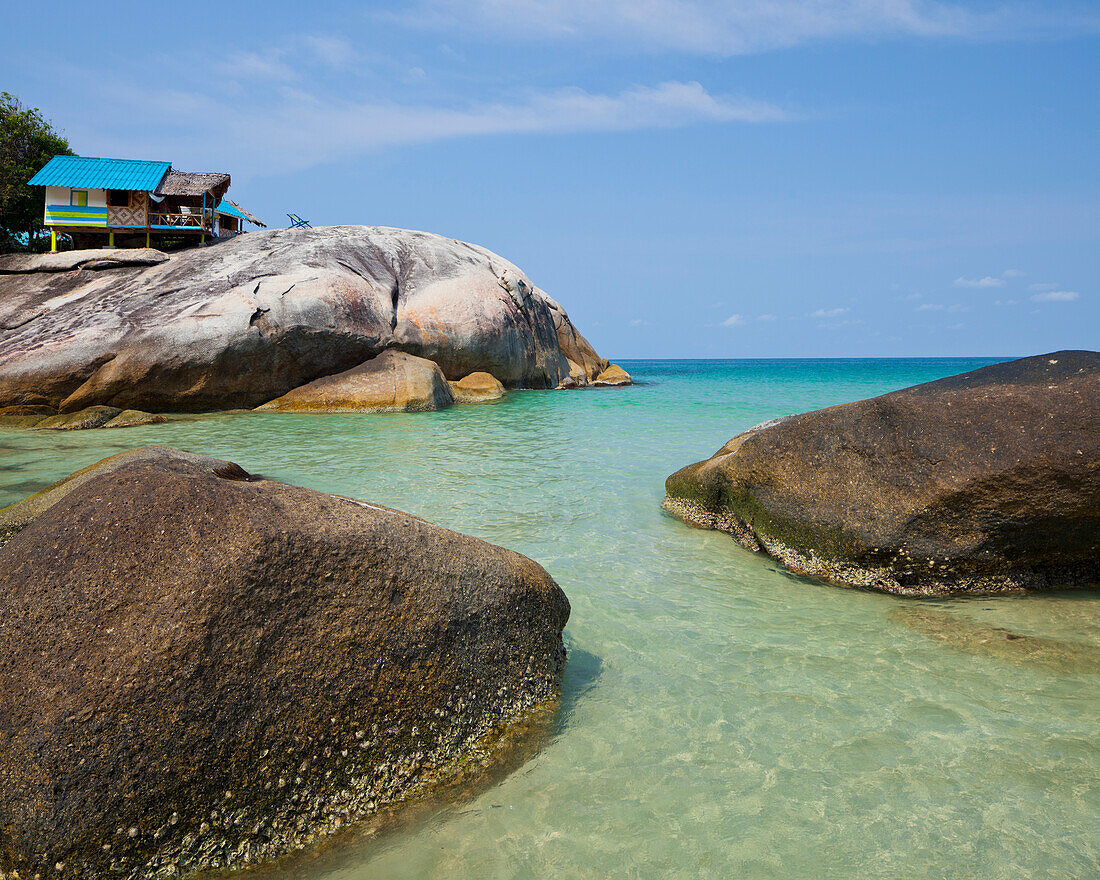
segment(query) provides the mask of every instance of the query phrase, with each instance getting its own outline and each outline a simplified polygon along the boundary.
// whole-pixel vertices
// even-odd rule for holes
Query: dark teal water
[[[552,572],[572,600],[563,714],[556,737],[529,764],[483,795],[349,855],[334,875],[343,878],[820,878],[1078,878],[1099,876],[1100,593],[1085,591],[1031,597],[916,603],[809,583],[738,547],[725,535],[691,529],[660,512],[664,478],[682,465],[708,456],[739,431],[767,418],[851,400],[986,365],[990,359],[623,362],[640,383],[629,389],[511,393],[501,402],[425,414],[369,416],[234,415],[125,430],[56,434],[8,429],[0,432],[0,503],[9,503],[63,475],[121,449],[155,442],[225,457],[268,476],[403,509],[529,554]],[[1006,641],[1003,628],[1025,637]]]

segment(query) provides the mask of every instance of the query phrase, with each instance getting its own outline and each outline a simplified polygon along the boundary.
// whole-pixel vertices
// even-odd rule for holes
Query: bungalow
[[[28,183],[45,187],[44,223],[51,231],[52,250],[57,250],[57,233],[68,234],[81,245],[115,246],[118,235],[120,244],[151,244],[154,238],[160,241],[193,238],[200,243],[217,232],[218,210],[231,183],[230,174],[175,171],[169,162],[66,156],[54,156]],[[244,219],[259,223],[248,214]]]

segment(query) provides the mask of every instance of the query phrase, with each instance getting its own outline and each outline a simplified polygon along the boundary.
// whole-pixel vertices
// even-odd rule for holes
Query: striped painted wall
[[[45,225],[107,227],[108,209],[104,207],[88,207],[64,205],[47,205],[45,211]]]

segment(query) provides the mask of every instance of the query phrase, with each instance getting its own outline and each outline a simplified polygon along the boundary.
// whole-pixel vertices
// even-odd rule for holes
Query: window
[[[129,207],[129,191],[123,190],[108,190],[108,206],[113,207]]]
[[[73,206],[86,207],[88,204],[88,191],[72,190],[70,205]]]

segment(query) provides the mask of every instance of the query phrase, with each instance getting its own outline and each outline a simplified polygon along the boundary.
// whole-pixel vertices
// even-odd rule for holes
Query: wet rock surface
[[[567,378],[586,385],[607,366],[573,325],[562,307],[538,288],[515,266],[484,248],[426,233],[382,227],[344,227],[257,231],[216,245],[164,255],[158,252],[90,251],[7,260],[0,269],[0,405],[46,405],[67,413],[95,405],[160,412],[207,411],[256,407],[318,378],[346,371],[392,349],[434,361],[452,382],[478,371],[490,372],[507,387],[554,388]]]
[[[841,584],[912,596],[960,593],[984,593],[1100,584],[1100,353],[1086,351],[1063,351],[1000,364],[865,400],[776,420],[737,435],[711,458],[680,470],[666,481],[665,509],[694,525],[728,531],[745,547],[772,555],[797,572]]]
[[[564,656],[561,634],[570,610],[565,596],[541,566],[522,556],[385,508],[253,477],[233,463],[153,447],[108,458],[0,513],[0,822],[0,873],[23,877],[147,877],[254,864],[295,849],[452,777],[487,742],[556,695]]]
[[[257,408],[258,411],[299,412],[406,412],[429,411],[445,408],[454,402],[452,391],[439,367],[433,361],[394,351],[388,351],[343,373],[317,379]]]
[[[73,412],[60,414],[54,408],[45,406],[25,405],[0,408],[0,427],[25,427],[46,430],[80,430],[100,428],[120,428],[162,423],[169,420],[164,416],[135,410],[122,410],[116,407],[94,406]]]

